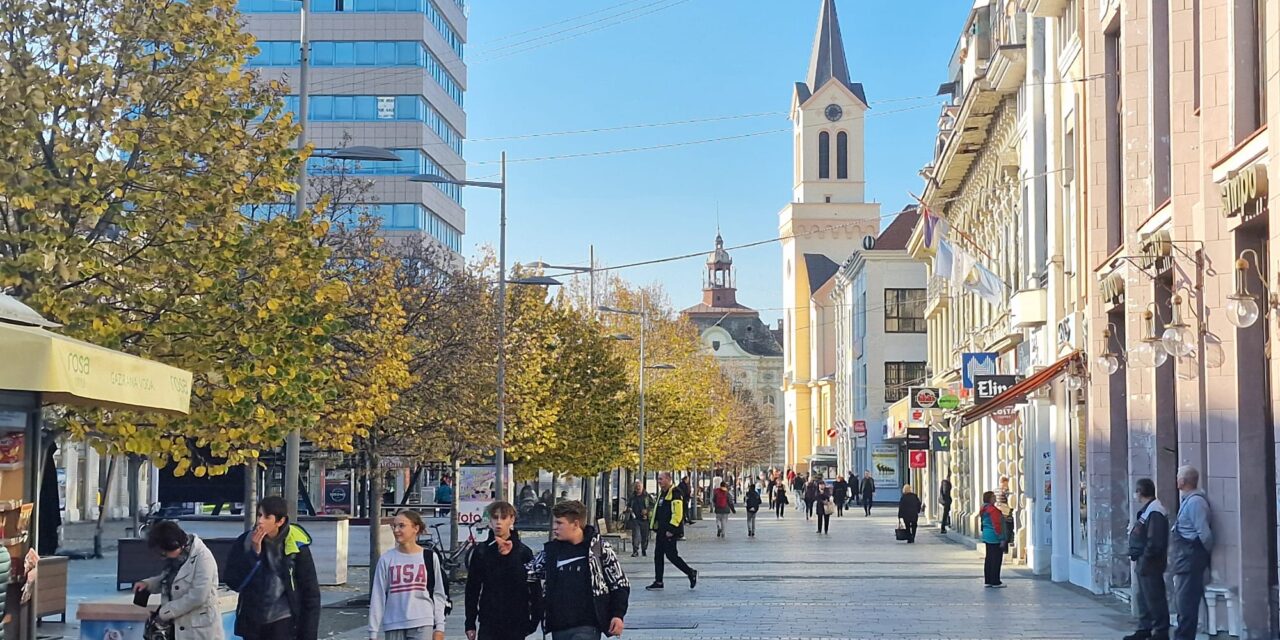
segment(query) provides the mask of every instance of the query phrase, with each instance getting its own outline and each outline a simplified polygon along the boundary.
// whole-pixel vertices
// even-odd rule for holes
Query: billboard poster
[[[324,503],[323,512],[327,515],[352,515],[352,496],[349,470],[328,470],[325,475],[324,486]]]
[[[883,488],[894,489],[900,488],[899,481],[899,449],[897,445],[887,445],[881,444],[875,446],[871,453],[871,458],[873,478],[877,489]]]
[[[496,480],[495,468],[491,465],[480,466],[472,465],[460,466],[455,485],[456,496],[458,504],[460,525],[483,521],[485,508],[494,501]]]

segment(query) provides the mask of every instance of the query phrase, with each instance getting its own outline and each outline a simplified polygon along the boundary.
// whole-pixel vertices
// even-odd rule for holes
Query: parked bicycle
[[[434,531],[434,536],[422,544],[425,548],[429,548],[437,552],[442,560],[442,571],[449,581],[458,583],[465,582],[467,578],[467,572],[472,554],[481,541],[476,535],[484,536],[487,526],[479,523],[474,523],[463,525],[467,527],[467,535],[453,550],[446,547],[441,543],[445,538],[441,528],[448,526],[448,523],[436,523],[431,526]]]

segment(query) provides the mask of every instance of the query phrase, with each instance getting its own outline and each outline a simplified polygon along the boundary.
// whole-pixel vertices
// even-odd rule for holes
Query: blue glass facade
[[[311,46],[311,66],[316,67],[423,67],[459,107],[463,106],[463,93],[461,88],[436,57],[421,42],[407,41],[312,41]],[[300,62],[300,46],[298,42],[288,41],[257,41],[259,53],[250,60],[249,64],[253,66],[297,66]]]
[[[464,56],[464,44],[462,39],[443,15],[432,0],[309,0],[310,11],[321,13],[354,12],[415,12],[424,14],[459,58]],[[297,13],[301,0],[239,0],[237,6],[240,13]]]
[[[461,253],[462,233],[426,207],[417,203],[395,203],[393,204],[381,204],[359,205],[351,216],[355,218],[365,211],[371,216],[380,219],[382,230],[425,231],[456,253]],[[271,203],[269,204],[245,205],[241,207],[241,214],[248,218],[258,220],[265,220],[280,216],[293,215],[293,203]],[[353,224],[359,221],[354,219],[342,221],[349,224]]]
[[[360,162],[346,168],[349,173],[356,175],[407,175],[434,174],[452,177],[426,153],[419,149],[394,149],[393,151],[402,159],[397,162]],[[308,159],[308,171],[313,174],[326,172],[328,168],[332,168],[335,162],[343,162],[324,158],[313,157]],[[458,185],[446,184],[432,184],[460,205],[461,199],[461,189]],[[316,149],[316,153],[324,153],[334,151],[330,149]]]
[[[394,107],[390,118],[380,116],[378,112],[378,96],[366,95],[346,96],[316,95],[310,97],[309,120],[313,122],[365,121],[369,122],[391,120],[424,122],[458,155],[462,155],[462,136],[437,112],[424,97],[407,95],[393,96]],[[285,101],[287,109],[296,114],[298,109],[297,96],[286,96]]]

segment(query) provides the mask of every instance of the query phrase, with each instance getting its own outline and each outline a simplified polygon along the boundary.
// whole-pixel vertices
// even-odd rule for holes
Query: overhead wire
[[[581,14],[521,31],[513,32],[493,39],[488,41],[482,41],[474,44],[473,46],[477,46],[488,45],[509,40],[513,38],[537,32],[564,24],[577,21],[584,18],[616,10],[625,6],[636,4],[647,0],[627,0],[626,2]]]
[[[619,25],[684,4],[691,0],[657,0],[657,1],[600,20],[536,38],[520,43],[505,46],[486,52],[471,60],[471,64],[482,64],[499,60],[523,53],[550,46]],[[534,43],[563,33],[561,38]],[[628,14],[635,14],[621,20],[614,20]]]

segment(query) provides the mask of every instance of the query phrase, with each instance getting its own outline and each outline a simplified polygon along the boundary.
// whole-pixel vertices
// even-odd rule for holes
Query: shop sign
[[[950,449],[951,438],[949,432],[931,432],[931,450],[935,452],[948,452]]]
[[[959,407],[960,401],[959,396],[950,393],[946,393],[939,398],[938,403],[938,408],[946,410],[953,410]]]
[[[1261,203],[1251,212],[1247,210],[1249,205],[1258,201],[1268,195],[1267,165],[1263,164],[1254,164],[1234,174],[1219,186],[1222,204],[1227,217],[1236,217],[1245,214],[1256,214],[1261,207]]]
[[[927,468],[928,452],[924,450],[914,450],[909,452],[909,466],[913,469],[922,469]]]
[[[928,427],[911,427],[907,429],[906,448],[911,451],[924,450],[928,450],[930,443],[930,431]]]
[[[975,377],[975,397],[974,395],[975,405],[980,405],[991,400],[1018,383],[1020,377],[1016,375],[1002,374],[1000,375],[981,375]]]
[[[923,424],[924,420],[924,409],[911,409],[910,414],[910,424]]]
[[[872,472],[875,485],[878,488],[895,489],[899,488],[899,448],[895,445],[886,445],[882,444],[875,446],[871,453]]]
[[[332,470],[327,472],[324,481],[324,505],[323,512],[328,515],[351,515],[351,488],[349,471],[343,470]]]
[[[937,407],[937,401],[941,394],[938,388],[932,387],[910,387],[910,406],[914,409],[932,409]]]
[[[962,385],[964,389],[974,389],[974,377],[980,375],[994,375],[997,371],[997,364],[998,354],[991,352],[976,352],[972,353],[963,353],[961,365]]]
[[[1018,417],[1018,408],[1015,406],[1006,406],[990,414],[991,419],[997,424],[1001,426],[1009,426],[1015,423]]]
[[[853,432],[856,434],[865,436],[867,432],[867,425],[865,420],[855,420],[853,423]]]

